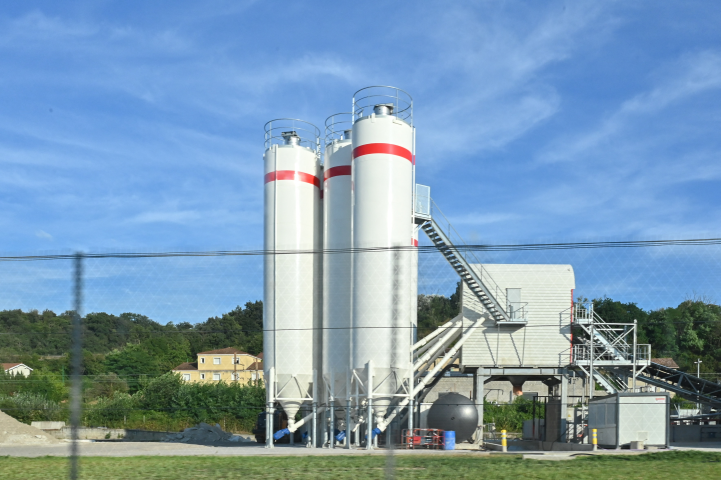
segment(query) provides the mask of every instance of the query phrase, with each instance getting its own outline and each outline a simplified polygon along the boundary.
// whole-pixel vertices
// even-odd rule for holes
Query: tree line
[[[131,391],[137,389],[142,379],[162,375],[183,362],[194,361],[198,352],[229,347],[234,347],[255,355],[263,351],[262,316],[263,306],[260,300],[237,307],[229,312],[198,323],[161,324],[141,314],[127,313],[116,315],[101,312],[87,314],[83,319],[84,375],[105,377],[107,384],[113,377],[127,381]],[[705,372],[721,372],[721,307],[701,298],[688,299],[675,307],[646,311],[633,302],[625,303],[608,298],[593,299],[594,309],[605,321],[628,323],[638,320],[638,343],[651,343],[653,357],[672,357],[684,370],[695,371],[694,360],[702,358],[701,370]],[[0,360],[21,362],[46,373],[67,374],[72,312],[57,314],[48,310],[41,313],[37,311],[5,310],[0,313]],[[423,337],[458,314],[460,307],[460,283],[450,296],[438,295],[418,295],[418,339]]]

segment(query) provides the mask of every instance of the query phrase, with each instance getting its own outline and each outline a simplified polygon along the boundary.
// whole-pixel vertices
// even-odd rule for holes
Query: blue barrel
[[[455,431],[445,431],[444,434],[444,449],[447,450],[455,450],[456,440],[455,435]]]

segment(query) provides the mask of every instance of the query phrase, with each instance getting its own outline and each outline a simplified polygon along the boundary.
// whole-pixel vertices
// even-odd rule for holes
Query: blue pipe
[[[286,435],[290,433],[289,429],[287,428],[275,432],[273,436],[275,440],[279,440]]]

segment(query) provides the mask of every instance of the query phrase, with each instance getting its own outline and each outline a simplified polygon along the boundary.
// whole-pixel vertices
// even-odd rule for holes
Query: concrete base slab
[[[551,461],[559,461],[572,460],[576,458],[574,455],[568,455],[570,454],[562,455],[535,454],[524,454],[522,458],[525,460],[528,459],[532,460]]]

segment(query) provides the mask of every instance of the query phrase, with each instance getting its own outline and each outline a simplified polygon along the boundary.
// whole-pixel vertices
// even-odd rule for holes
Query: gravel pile
[[[45,444],[58,444],[59,440],[39,429],[20,422],[6,414],[0,411],[0,444],[17,444],[22,445]]]
[[[212,426],[208,424],[201,422],[197,426],[185,429],[183,432],[166,435],[165,442],[174,442],[200,444],[211,444],[229,442],[244,442],[249,440],[241,436],[226,432],[222,430],[219,424]]]

